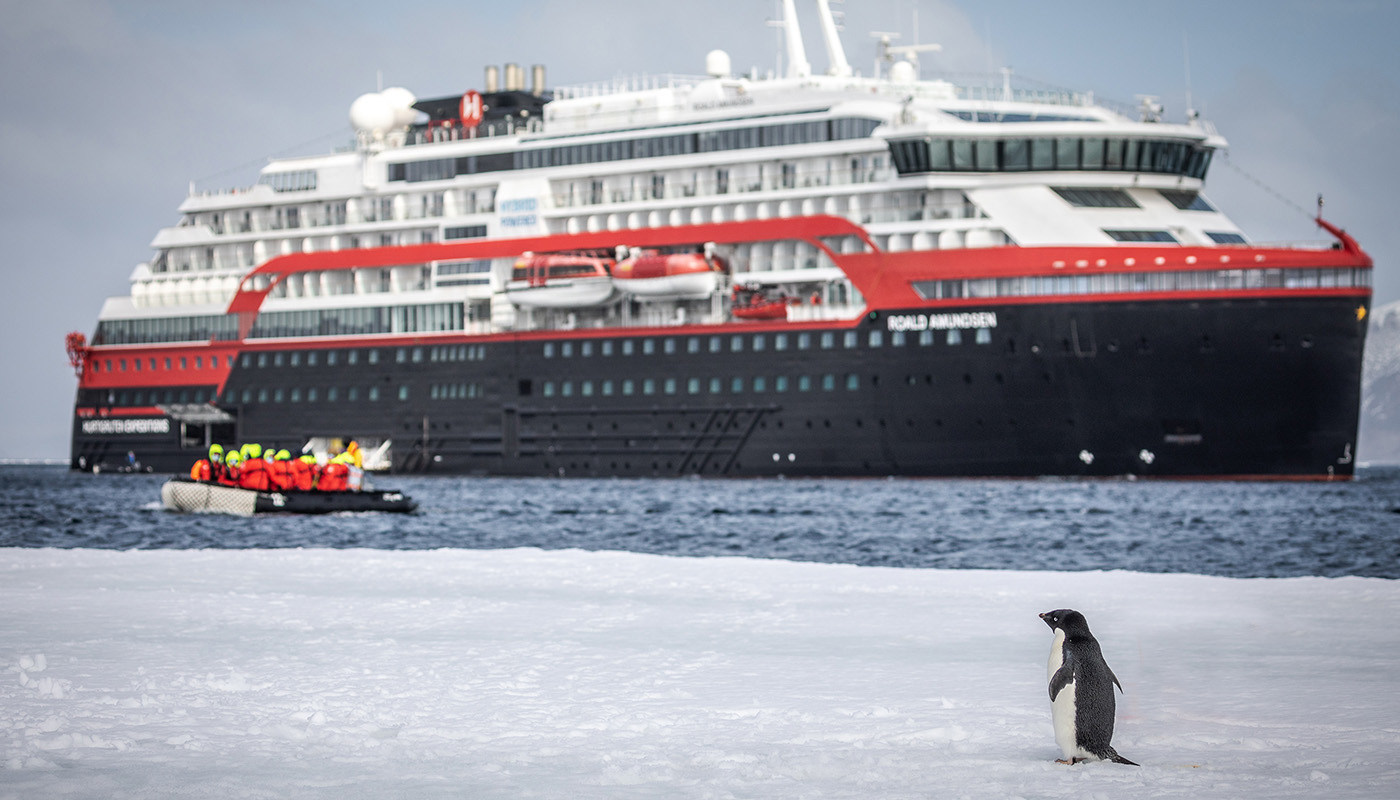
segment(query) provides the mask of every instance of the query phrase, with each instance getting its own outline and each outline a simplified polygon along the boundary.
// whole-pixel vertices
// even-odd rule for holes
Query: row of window
[[[213,390],[201,388],[183,388],[177,389],[131,390],[110,390],[86,395],[82,400],[96,405],[144,407],[150,405],[198,404],[215,399]]]
[[[486,345],[443,345],[429,347],[395,348],[394,357],[396,363],[421,363],[426,360],[433,363],[446,362],[477,361],[485,360],[487,352]],[[285,367],[298,368],[302,366],[315,367],[319,365],[322,355],[321,351],[275,351],[242,354],[240,363],[242,368],[278,368]],[[361,351],[353,349],[324,351],[325,366],[335,366],[339,363],[354,365],[359,363]],[[371,348],[364,351],[366,363],[377,364],[380,360],[380,349]]]
[[[1255,289],[1361,288],[1370,286],[1371,272],[1368,268],[1253,269],[1173,271],[1142,273],[1095,273],[1029,277],[913,281],[913,290],[924,300],[970,298],[1187,291],[1217,291]]]
[[[317,172],[313,170],[300,170],[294,171],[269,173],[261,175],[257,183],[270,186],[276,192],[301,191],[313,190],[317,188]]]
[[[1072,206],[1094,208],[1140,208],[1141,206],[1123,189],[1113,188],[1053,187],[1053,191]],[[1171,190],[1158,190],[1159,194],[1180,210],[1212,212],[1216,210],[1195,191]]]
[[[206,358],[202,356],[158,357],[110,358],[95,358],[88,362],[94,372],[126,372],[129,364],[132,372],[142,372],[173,371],[177,369],[181,371],[188,371],[192,362],[194,370],[203,370],[207,368],[212,370],[219,368],[219,357],[215,355]],[[232,368],[234,361],[233,355],[229,355],[225,366]]]
[[[721,130],[642,137],[631,139],[536,148],[504,153],[416,161],[389,165],[388,181],[418,182],[450,179],[457,176],[495,171],[541,168],[709,152],[867,138],[880,123],[876,120],[860,118],[833,119],[773,124]]]
[[[275,338],[449,331],[462,329],[464,325],[464,309],[460,303],[423,304],[423,305],[310,310],[260,313],[250,333],[250,338]]]
[[[1188,141],[1068,137],[1046,138],[957,138],[924,137],[919,139],[890,140],[890,148],[895,167],[901,175],[934,172],[998,172],[1068,170],[1145,172],[1171,174],[1204,179],[1213,153],[1212,148]]]
[[[833,391],[840,387],[852,392],[860,388],[859,374],[847,373],[842,376],[829,373],[820,376],[798,375],[795,379],[789,376],[720,377],[658,378],[611,380],[553,381],[543,381],[541,394],[545,397],[574,397],[577,385],[577,396],[590,397],[596,394],[607,397],[617,394],[625,396],[678,395],[683,391],[687,395],[762,393],[769,392],[784,393],[794,389],[799,392],[807,392],[818,388],[823,391]]]
[[[624,356],[685,353],[764,352],[771,347],[773,351],[824,349],[854,349],[861,346],[862,335],[857,330],[833,331],[747,335],[743,334],[703,336],[631,339],[571,342],[544,342],[541,351],[544,358],[564,358],[620,355]],[[890,346],[904,346],[909,340],[904,331],[887,332],[881,328],[865,332],[864,343],[867,348],[879,348],[885,345],[887,334]],[[963,331],[955,327],[942,332],[946,344],[962,344]],[[925,346],[934,344],[934,330],[920,331],[913,341]],[[979,344],[991,343],[990,328],[976,328],[975,341]]]
[[[395,394],[398,400],[405,401],[410,398],[409,385],[399,385],[396,392],[372,385],[367,387],[352,386],[348,387],[327,387],[322,390],[316,387],[300,388],[266,387],[246,388],[238,392],[227,390],[222,398],[225,404],[281,403],[355,402],[366,401],[375,402]]]
[[[1125,243],[1155,243],[1180,244],[1179,239],[1169,231],[1163,230],[1123,229],[1104,229],[1104,233],[1115,241]],[[1242,234],[1235,232],[1228,232],[1206,231],[1206,235],[1216,244],[1247,244],[1246,240]]]
[[[464,308],[459,302],[421,305],[261,312],[254,324],[249,338],[301,337],[449,331],[464,329]],[[215,315],[100,321],[93,341],[94,345],[111,345],[206,341],[232,341],[238,337],[237,315]]]

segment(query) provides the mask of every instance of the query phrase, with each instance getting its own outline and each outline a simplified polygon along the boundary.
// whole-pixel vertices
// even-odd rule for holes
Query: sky
[[[0,0],[0,267],[6,285],[0,293],[0,376],[0,458],[66,458],[76,380],[63,355],[63,335],[73,330],[91,336],[104,298],[128,293],[131,270],[152,256],[149,244],[159,228],[173,224],[192,181],[204,190],[248,185],[268,157],[329,151],[352,140],[347,111],[354,98],[379,86],[404,85],[420,98],[452,95],[482,85],[485,64],[546,64],[550,87],[645,73],[702,74],[705,53],[723,47],[738,71],[774,69],[778,44],[774,0],[709,0],[698,14],[696,4],[651,0],[516,0],[510,3],[253,0],[231,3]],[[875,56],[870,31],[900,31],[900,43],[939,42],[944,50],[921,59],[925,78],[946,75],[959,83],[1008,65],[1018,75],[1130,105],[1143,93],[1160,97],[1169,122],[1184,119],[1188,97],[1231,143],[1230,152],[1213,163],[1205,192],[1257,242],[1323,239],[1308,218],[1322,193],[1327,218],[1347,229],[1376,260],[1375,306],[1400,300],[1400,229],[1391,218],[1393,188],[1399,183],[1400,61],[1391,39],[1400,26],[1400,4],[1384,0],[1163,0],[1142,6],[1106,0],[1054,3],[1037,0],[849,0],[834,5],[845,16],[843,37],[850,63],[868,75]],[[809,57],[817,71],[826,66],[812,3],[798,0]]]

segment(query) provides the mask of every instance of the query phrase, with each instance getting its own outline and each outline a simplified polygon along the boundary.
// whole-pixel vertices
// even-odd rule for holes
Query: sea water
[[[62,467],[0,466],[0,547],[133,549],[362,548],[391,550],[535,548],[627,551],[678,556],[731,556],[893,567],[1080,571],[1113,569],[1235,577],[1354,576],[1400,578],[1400,467],[1362,467],[1354,481],[1329,483],[1102,480],[916,480],[523,479],[389,475],[375,478],[380,488],[402,489],[421,504],[414,514],[339,514],[319,517],[265,516],[251,518],[170,512],[160,507],[159,490],[165,476],[73,473]]]

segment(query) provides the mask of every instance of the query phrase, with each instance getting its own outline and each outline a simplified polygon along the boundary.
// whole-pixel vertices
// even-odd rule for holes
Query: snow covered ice
[[[1250,580],[1158,574],[911,570],[738,559],[686,559],[634,554],[527,550],[395,552],[361,550],[123,551],[0,549],[0,797],[303,797],[850,798],[955,797],[1390,797],[1400,788],[1400,583],[1371,578]],[[1057,764],[1044,671],[1051,635],[1036,614],[1063,606],[1083,610],[1123,686],[1114,746],[1141,766]]]

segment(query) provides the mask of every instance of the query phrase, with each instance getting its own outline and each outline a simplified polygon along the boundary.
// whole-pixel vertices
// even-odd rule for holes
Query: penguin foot
[[[1072,765],[1078,762],[1078,759],[1056,759],[1055,763],[1068,765]]]

